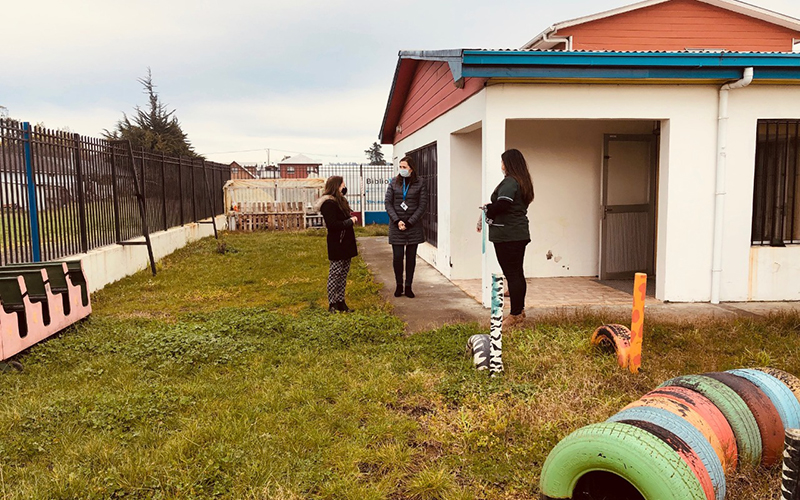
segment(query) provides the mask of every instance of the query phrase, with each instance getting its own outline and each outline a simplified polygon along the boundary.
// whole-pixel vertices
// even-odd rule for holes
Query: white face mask
[[[406,178],[411,176],[411,170],[409,169],[399,169],[399,175]]]

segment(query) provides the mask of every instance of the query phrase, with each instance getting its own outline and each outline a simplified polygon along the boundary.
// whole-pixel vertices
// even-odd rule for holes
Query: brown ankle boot
[[[512,329],[521,328],[526,318],[525,310],[518,315],[513,315],[509,314],[503,321],[502,325],[504,329]]]

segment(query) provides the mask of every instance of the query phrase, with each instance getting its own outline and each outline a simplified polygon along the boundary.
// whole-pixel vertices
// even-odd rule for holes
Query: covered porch
[[[531,119],[507,117],[498,123],[499,135],[479,124],[452,133],[449,141],[451,189],[444,198],[449,206],[449,240],[448,277],[469,294],[488,304],[492,273],[500,272],[492,244],[475,231],[479,205],[488,202],[495,186],[502,180],[500,153],[509,148],[519,149],[527,160],[535,191],[535,199],[529,208],[531,242],[526,249],[525,275],[534,279],[530,284],[537,303],[550,303],[553,297],[562,297],[554,305],[575,305],[604,297],[598,304],[629,302],[619,291],[596,283],[597,279],[632,279],[634,272],[646,272],[650,278],[651,294],[655,297],[657,187],[661,123],[658,119]],[[576,287],[564,296],[562,288]],[[541,298],[535,292],[539,285],[543,287]]]

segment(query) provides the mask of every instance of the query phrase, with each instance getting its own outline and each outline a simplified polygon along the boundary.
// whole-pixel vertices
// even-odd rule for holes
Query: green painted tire
[[[758,423],[744,400],[733,390],[723,383],[712,378],[700,375],[687,375],[674,378],[663,383],[659,387],[673,385],[687,388],[696,391],[712,401],[722,413],[734,431],[740,462],[745,462],[755,466],[761,464],[762,444]]]
[[[547,457],[541,473],[540,487],[543,498],[558,499],[572,498],[579,479],[588,472],[601,471],[611,473],[622,478],[632,485],[645,499],[674,500],[706,500],[706,496],[696,475],[679,454],[666,443],[646,430],[628,424],[613,422],[603,422],[578,429],[560,441]]]

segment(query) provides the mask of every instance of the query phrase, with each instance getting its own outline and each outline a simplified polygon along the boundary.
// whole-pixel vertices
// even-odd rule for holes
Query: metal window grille
[[[434,246],[438,246],[438,172],[437,145],[435,142],[420,148],[412,151],[406,154],[413,158],[417,166],[418,174],[425,183],[429,197],[429,201],[427,213],[423,217],[423,229],[427,242]]]
[[[800,161],[800,120],[759,120],[757,126],[757,140],[753,202],[752,241],[753,245],[785,246],[787,244],[800,243],[800,171],[797,166]]]

